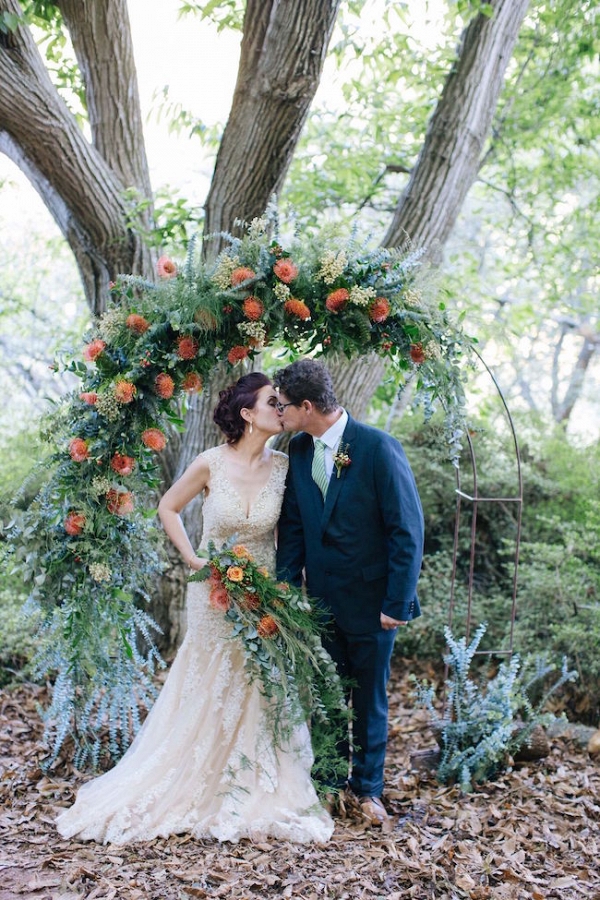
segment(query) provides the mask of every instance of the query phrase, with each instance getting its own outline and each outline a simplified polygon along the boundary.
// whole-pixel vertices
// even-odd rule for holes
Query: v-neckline
[[[254,507],[259,499],[270,483],[275,469],[275,455],[271,450],[271,465],[269,474],[264,484],[259,490],[248,505],[248,511],[244,510],[243,498],[241,493],[229,475],[227,469],[227,461],[223,450],[221,450],[221,457],[223,473],[229,485],[237,497],[241,511],[244,513],[246,520],[249,520]]]

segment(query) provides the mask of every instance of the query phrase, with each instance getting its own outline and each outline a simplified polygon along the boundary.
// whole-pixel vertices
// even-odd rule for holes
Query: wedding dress
[[[230,625],[221,613],[208,605],[208,583],[189,584],[187,633],[160,694],[129,750],[113,769],[80,787],[75,804],[58,816],[57,825],[61,836],[122,844],[187,832],[196,837],[235,842],[242,838],[264,840],[267,836],[297,842],[327,842],[333,831],[333,820],[320,804],[310,777],[312,754],[307,725],[298,725],[284,748],[275,749],[271,741],[264,700],[256,683],[249,684],[242,654],[236,641],[229,638]],[[211,538],[218,548],[235,534],[236,543],[243,543],[257,561],[274,573],[275,558],[273,532],[278,519],[287,468],[287,456],[274,453],[271,475],[246,516],[240,497],[227,475],[222,446],[204,452],[210,468],[209,492],[203,504],[203,548]]]

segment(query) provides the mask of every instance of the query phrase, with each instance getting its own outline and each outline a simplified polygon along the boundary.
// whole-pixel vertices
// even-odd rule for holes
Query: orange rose
[[[243,545],[234,545],[232,548],[232,553],[238,557],[243,558],[248,560],[252,560],[253,558],[247,548]]]
[[[244,569],[238,566],[230,566],[226,572],[226,577],[231,581],[235,583],[239,583],[243,581],[244,577]]]

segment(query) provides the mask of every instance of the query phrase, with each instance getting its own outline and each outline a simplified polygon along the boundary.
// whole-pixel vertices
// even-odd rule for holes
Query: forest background
[[[17,132],[6,103],[0,102],[0,149],[26,173],[53,212],[33,203],[20,175],[0,156],[0,383],[2,387],[0,489],[4,525],[15,517],[8,501],[46,448],[37,436],[47,397],[57,398],[73,384],[49,373],[53,354],[80,343],[92,317],[106,306],[109,279],[126,270],[148,275],[161,252],[181,258],[193,232],[232,227],[235,214],[250,219],[276,189],[283,218],[310,232],[325,224],[354,225],[366,241],[397,246],[406,234],[429,249],[436,292],[475,338],[511,409],[521,448],[525,495],[515,646],[525,657],[542,653],[557,661],[564,653],[580,675],[558,701],[573,718],[596,725],[600,714],[600,602],[598,286],[600,167],[598,150],[600,21],[593,3],[391,3],[386,0],[330,4],[328,21],[319,23],[324,68],[298,87],[296,131],[280,151],[285,158],[263,197],[250,198],[245,175],[260,162],[260,151],[283,130],[280,110],[261,111],[257,159],[229,160],[223,175],[223,132],[253,115],[231,104],[243,28],[242,63],[250,67],[254,5],[231,2],[173,3],[169,11],[185,13],[181,28],[164,21],[164,3],[107,4],[119,16],[131,15],[134,54],[142,88],[136,154],[145,134],[149,165],[145,190],[125,191],[122,180],[112,187],[122,226],[139,241],[129,260],[110,252],[88,264],[82,252],[86,213],[73,214],[67,187],[59,204],[57,181],[47,191],[48,173]],[[420,591],[427,616],[403,636],[402,655],[440,659],[450,594],[455,477],[435,422],[426,426],[382,369],[375,368],[376,382],[340,363],[341,398],[353,412],[401,437],[419,483],[427,520],[427,548]],[[81,60],[86,37],[70,3],[1,3],[3,53],[13,37],[13,17],[25,10],[58,94],[65,99],[75,126],[116,172],[122,167],[104,143],[112,137],[89,115],[102,107]],[[474,620],[488,622],[487,646],[506,647],[509,631],[514,508],[495,503],[478,516]],[[516,468],[505,418],[490,379],[473,376],[468,388],[481,493],[511,497],[516,489]],[[27,594],[5,555],[2,564],[0,661],[4,683],[29,677],[33,641],[18,616]],[[512,51],[489,80],[499,88],[497,98],[483,75],[494,59],[490,50],[477,77],[449,98],[452,72],[461,78],[468,45],[482,49],[509,5],[514,13]],[[182,599],[171,578],[153,612],[164,629],[163,651],[168,655],[180,638]],[[441,132],[471,136],[470,167],[445,168],[446,155],[435,144]],[[181,443],[162,471],[167,484],[199,447]],[[299,3],[289,23],[290,38],[309,27],[311,3]],[[461,540],[458,574],[464,586],[469,554],[468,526]],[[480,105],[489,116],[472,133],[462,116]],[[434,187],[436,171],[447,185],[450,170],[459,185],[452,195]],[[209,393],[188,412],[190,425],[205,421],[201,402],[212,403]],[[248,205],[229,209],[225,197],[235,195],[236,179]],[[459,591],[455,630],[459,634],[465,591]],[[63,22],[76,37],[78,66]],[[198,438],[206,447],[217,437],[206,429]],[[0,67],[0,87],[9,85],[10,72]],[[266,370],[280,364],[274,353],[265,359]],[[180,68],[186,75],[179,84],[169,76]],[[99,221],[99,207],[90,200],[90,215]]]

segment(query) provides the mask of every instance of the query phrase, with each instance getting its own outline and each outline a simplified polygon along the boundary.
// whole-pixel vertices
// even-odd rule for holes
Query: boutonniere
[[[339,478],[343,469],[351,465],[351,459],[349,455],[349,446],[347,445],[340,444],[337,451],[333,456],[333,462],[337,472],[337,478]]]

